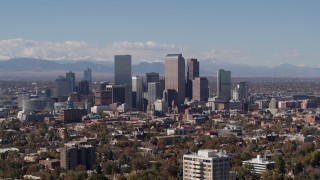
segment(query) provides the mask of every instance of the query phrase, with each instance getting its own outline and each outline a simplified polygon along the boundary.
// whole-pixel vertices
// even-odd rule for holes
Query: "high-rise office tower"
[[[92,73],[91,68],[88,68],[84,70],[84,75],[83,80],[88,80],[86,81],[92,82]]]
[[[217,75],[217,95],[218,97],[228,101],[231,99],[231,71],[226,71],[223,69],[219,69]]]
[[[159,82],[160,78],[159,80],[159,73],[153,72],[149,72],[151,73],[146,73],[146,84],[148,85],[149,82]]]
[[[95,105],[99,106],[101,105],[105,105],[112,104],[112,91],[107,91],[103,90],[105,91],[96,91],[94,92],[95,98]]]
[[[168,54],[165,59],[165,91],[166,89],[169,94],[168,95],[168,105],[171,107],[173,100],[175,105],[180,105],[184,103],[185,95],[185,60],[182,56],[182,54]]]
[[[85,80],[89,82],[89,89],[91,92],[92,88],[92,73],[91,68],[88,68],[84,70],[84,75],[83,80]]]
[[[107,90],[106,89],[106,85],[110,85],[109,84],[108,82],[100,82],[98,89],[101,91]]]
[[[126,86],[124,85],[106,85],[106,91],[109,93],[111,93],[112,103],[125,103],[126,97],[125,99],[126,93]]]
[[[133,108],[139,109],[139,111],[142,107],[143,93],[143,78],[140,76],[133,76],[132,79],[132,104]]]
[[[70,93],[70,85],[66,78],[62,76],[59,76],[55,81],[55,89],[54,94],[56,97],[63,96],[68,96]]]
[[[78,92],[83,95],[89,95],[90,93],[90,86],[89,81],[85,80],[81,80],[78,84]]]
[[[66,78],[68,82],[69,86],[69,93],[74,92],[75,90],[75,73],[74,73],[70,71],[66,73]]]
[[[158,99],[160,99],[161,95],[160,83],[158,82],[152,82],[148,83],[148,105],[153,105],[154,102]]]
[[[192,99],[194,100],[201,101],[207,101],[209,97],[209,88],[208,79],[205,77],[195,77],[193,81],[193,95]]]
[[[132,83],[131,64],[131,55],[115,55],[114,60],[114,83],[120,85],[124,85],[125,87],[125,103],[130,106],[132,107]]]
[[[233,91],[233,99],[236,100],[247,100],[248,98],[248,83],[246,82],[241,82],[237,83],[237,84]]]
[[[237,84],[237,88],[239,89],[239,99],[242,100],[247,100],[248,98],[248,83],[246,82],[240,82]]]
[[[190,98],[190,99],[194,96],[192,95],[193,89],[193,84],[192,86],[193,80],[197,77],[199,77],[199,61],[198,63],[197,59],[192,58],[187,60],[187,74],[186,91],[186,97]]]

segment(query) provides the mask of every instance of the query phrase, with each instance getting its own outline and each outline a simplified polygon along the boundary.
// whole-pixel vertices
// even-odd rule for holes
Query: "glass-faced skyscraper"
[[[151,82],[159,82],[160,81],[159,74],[160,73],[153,72],[149,72],[151,73],[146,73],[146,84],[148,87],[148,83]]]
[[[69,84],[69,93],[74,92],[75,90],[75,73],[74,73],[70,71],[66,73],[66,78]]]
[[[88,68],[84,70],[84,76],[83,80],[85,80],[91,82],[92,82],[92,73],[91,68]]]
[[[125,85],[125,103],[130,106],[132,107],[132,83],[131,64],[131,55],[115,55],[114,60],[114,83],[120,85]]]
[[[167,90],[168,94],[168,102],[169,108],[172,104],[173,99],[175,105],[179,105],[184,103],[185,95],[185,60],[182,56],[182,54],[168,54],[165,59],[165,90]]]
[[[248,83],[246,82],[239,82],[234,89],[233,94],[233,99],[236,100],[247,100],[248,98]]]
[[[228,101],[231,99],[231,71],[226,71],[223,69],[219,69],[217,75],[217,95],[218,97]]]
[[[55,81],[55,89],[54,94],[56,97],[63,96],[68,96],[70,93],[70,84],[68,80],[64,77],[63,76],[59,76]]]
[[[92,89],[92,73],[91,68],[88,68],[84,70],[84,75],[83,80],[90,82],[89,83],[89,91],[93,90]]]

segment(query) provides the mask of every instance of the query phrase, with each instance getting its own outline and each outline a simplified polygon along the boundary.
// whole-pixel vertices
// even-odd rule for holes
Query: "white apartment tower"
[[[230,158],[226,153],[222,151],[212,150],[199,150],[197,154],[192,154],[184,155],[183,158],[183,179],[186,180],[192,180],[196,179],[207,180],[222,180],[229,179],[230,163],[231,159]]]

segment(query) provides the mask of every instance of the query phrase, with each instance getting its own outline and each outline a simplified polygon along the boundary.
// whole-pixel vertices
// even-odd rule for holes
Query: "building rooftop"
[[[253,158],[253,159],[247,161],[243,161],[243,163],[258,164],[272,164],[275,162],[271,161],[266,160],[268,159],[263,158],[262,159],[260,155],[257,155],[257,158]]]
[[[221,157],[228,157],[228,156],[225,151],[219,150],[220,151],[216,150],[206,149],[201,149],[203,150],[199,150],[197,154],[190,154],[190,156],[201,157],[208,158],[212,158],[216,157],[214,158]]]
[[[1,148],[0,150],[0,154],[5,153],[9,151],[15,151],[19,152],[19,149],[15,148]]]
[[[182,56],[182,54],[167,54],[166,58],[178,58]]]

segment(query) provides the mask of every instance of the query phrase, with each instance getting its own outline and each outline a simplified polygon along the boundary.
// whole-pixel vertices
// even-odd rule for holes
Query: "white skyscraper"
[[[231,71],[226,71],[223,69],[219,69],[217,75],[217,96],[220,98],[224,99],[228,101],[231,99]]]
[[[158,82],[151,82],[149,83],[148,84],[148,103],[149,105],[153,105],[154,102],[158,99],[160,99],[161,93],[162,93],[160,89],[160,83]]]
[[[121,85],[125,85],[125,103],[130,106],[132,106],[132,83],[131,64],[131,55],[115,55],[114,62],[114,83],[117,84]]]

